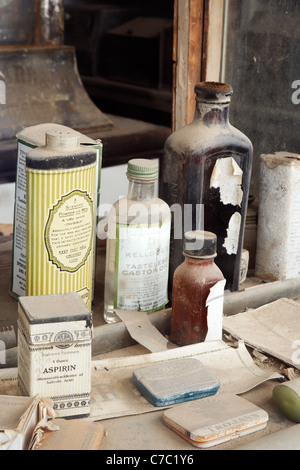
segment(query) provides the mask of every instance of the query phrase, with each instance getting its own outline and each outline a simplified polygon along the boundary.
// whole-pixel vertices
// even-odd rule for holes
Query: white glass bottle
[[[104,300],[104,318],[107,323],[119,321],[114,309],[127,310],[134,310],[150,312],[163,308],[168,301],[168,282],[170,235],[170,223],[171,219],[169,206],[155,195],[156,186],[155,184],[158,177],[158,163],[152,160],[142,159],[133,159],[128,162],[127,177],[129,181],[128,195],[118,200],[111,209],[108,219],[108,229],[106,247],[106,262]]]

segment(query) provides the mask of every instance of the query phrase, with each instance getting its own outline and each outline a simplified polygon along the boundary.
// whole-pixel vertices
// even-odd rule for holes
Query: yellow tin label
[[[50,211],[45,230],[45,241],[50,261],[53,263],[62,271],[74,272],[84,265],[90,253],[92,247],[93,223],[93,201],[86,192],[75,190],[68,194],[63,196],[57,204]]]
[[[95,204],[96,164],[84,167],[65,170],[38,170],[27,168],[27,243],[26,266],[27,273],[26,286],[26,296],[78,292],[90,308],[93,285],[94,253],[95,230],[94,217]]]

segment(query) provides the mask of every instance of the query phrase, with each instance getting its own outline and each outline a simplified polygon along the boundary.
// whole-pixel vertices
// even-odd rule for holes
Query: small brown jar
[[[185,233],[183,251],[185,258],[184,262],[175,270],[173,282],[173,298],[171,332],[171,341],[181,346],[191,344],[212,340],[218,340],[222,338],[222,325],[224,290],[225,282],[222,272],[217,266],[214,261],[216,254],[217,238],[215,234],[208,232],[198,230]]]

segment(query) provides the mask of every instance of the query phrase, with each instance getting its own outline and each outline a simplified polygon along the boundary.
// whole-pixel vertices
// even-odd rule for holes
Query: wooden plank
[[[186,119],[187,124],[193,120],[195,111],[195,94],[194,89],[195,85],[201,78],[202,68],[202,60],[203,34],[204,0],[192,0],[190,3],[190,17],[189,26],[190,30],[189,39],[189,51],[188,61],[189,65],[188,80]]]
[[[174,68],[173,103],[173,131],[188,124],[193,119],[195,107],[194,92],[194,86],[200,80],[201,74],[201,63],[204,7],[204,0],[175,0],[174,13],[174,48],[173,52]]]
[[[178,46],[177,48],[178,40],[178,4],[179,0],[174,0],[174,7],[173,30],[173,50],[172,55],[173,71],[173,75],[172,98],[172,132],[177,128],[176,124],[177,114],[176,112],[177,106],[176,94],[177,90],[177,77],[176,73],[177,69],[177,54]]]
[[[224,0],[205,0],[204,30],[203,37],[202,73],[202,81],[221,81],[222,52],[223,48],[224,6]]]

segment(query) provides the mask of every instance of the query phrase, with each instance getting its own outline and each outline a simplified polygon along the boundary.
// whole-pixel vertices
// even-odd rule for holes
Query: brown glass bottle
[[[170,260],[170,281],[172,281],[175,270],[183,260],[182,249],[182,238],[178,224],[182,225],[183,231],[200,229],[216,233],[218,242],[216,263],[226,279],[226,288],[232,291],[239,289],[240,267],[250,182],[253,150],[250,140],[241,132],[232,126],[229,121],[229,106],[233,88],[228,84],[212,82],[201,82],[195,86],[196,100],[195,116],[193,122],[171,134],[165,144],[161,175],[160,195],[168,204],[174,214],[172,228]],[[187,208],[192,211],[192,227],[184,227],[184,219]],[[197,225],[197,210],[200,206],[204,212],[204,224]],[[170,299],[172,295],[172,282],[169,283]],[[182,217],[178,216],[178,207],[181,208]]]
[[[221,271],[214,262],[217,240],[215,234],[208,232],[196,231],[192,231],[185,234],[183,251],[185,258],[184,262],[174,272],[173,293],[172,317],[171,326],[171,341],[181,346],[191,344],[212,340],[221,340],[222,334],[223,298],[225,281]]]

